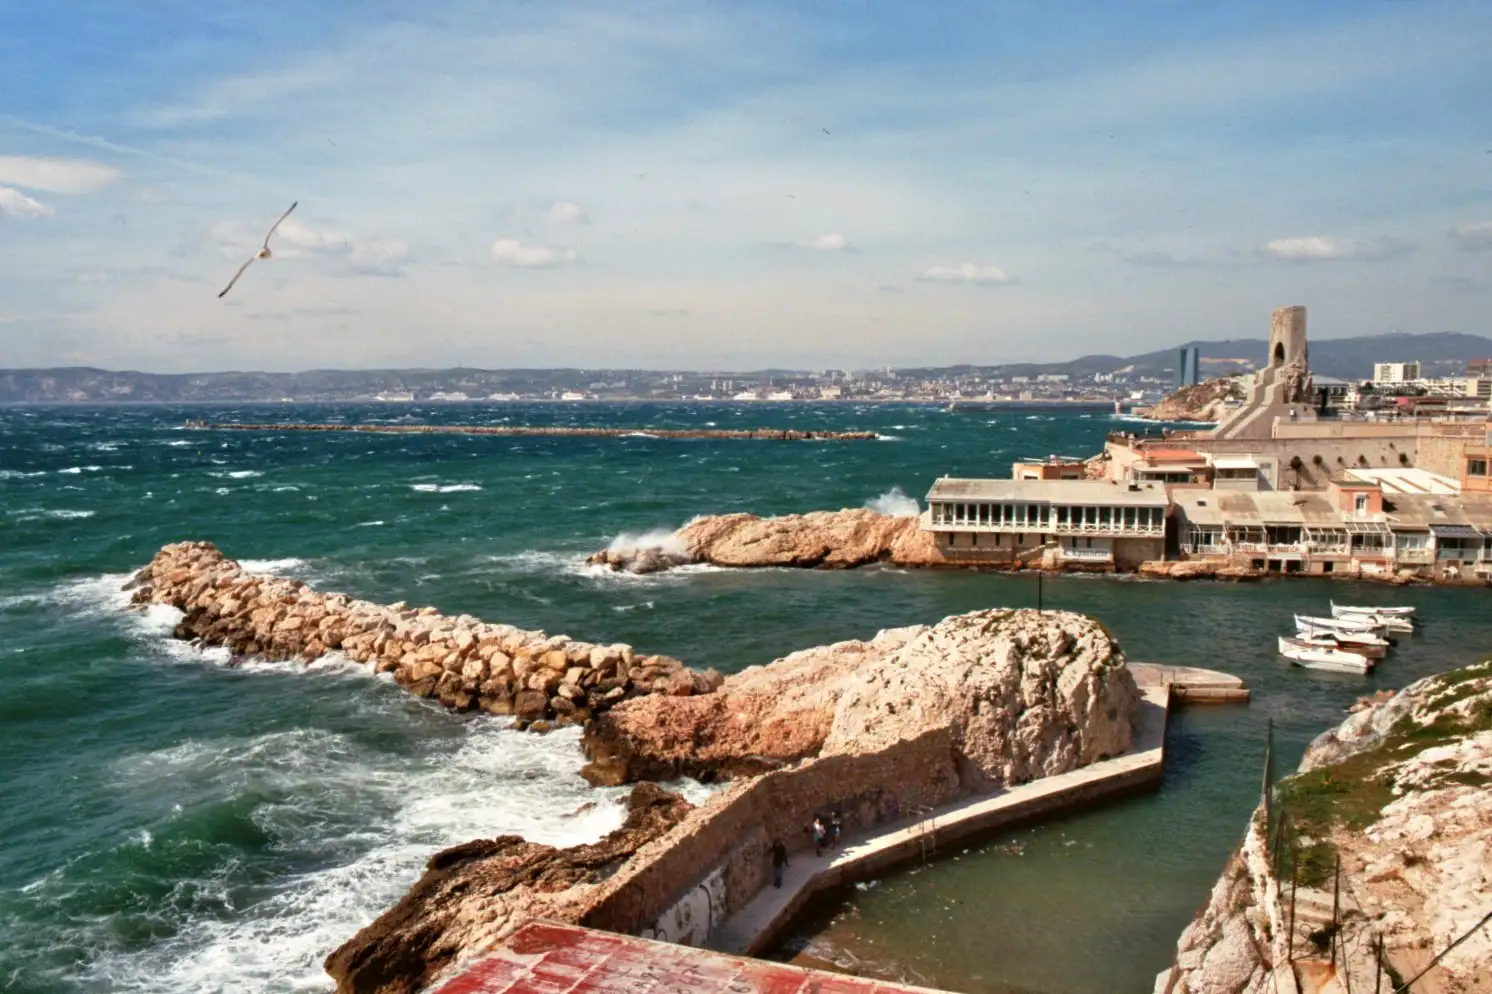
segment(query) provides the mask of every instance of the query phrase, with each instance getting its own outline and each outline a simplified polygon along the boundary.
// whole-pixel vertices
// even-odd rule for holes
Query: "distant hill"
[[[780,387],[811,382],[808,372],[777,369],[748,372],[679,372],[618,369],[468,369],[314,370],[292,373],[241,371],[168,374],[69,367],[65,368],[0,370],[0,403],[137,402],[174,403],[369,399],[381,394],[413,394],[423,399],[434,393],[463,394],[474,400],[499,395],[547,396],[578,389],[594,395],[668,398],[685,397],[710,388],[714,379],[727,378],[738,386],[773,383]],[[1096,354],[1062,362],[908,368],[895,370],[896,380],[991,380],[1065,374],[1075,382],[1125,370],[1127,376],[1169,379],[1181,347],[1197,346],[1203,358],[1262,361],[1267,350],[1265,340],[1196,341],[1131,357]],[[1420,335],[1399,334],[1311,341],[1311,366],[1315,373],[1347,379],[1367,379],[1375,362],[1421,361],[1427,376],[1458,375],[1470,359],[1492,357],[1492,339],[1454,332]]]

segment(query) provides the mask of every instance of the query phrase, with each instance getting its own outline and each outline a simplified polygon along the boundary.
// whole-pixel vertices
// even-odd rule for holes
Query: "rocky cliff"
[[[1227,377],[1210,379],[1192,386],[1180,388],[1167,396],[1154,406],[1138,413],[1155,421],[1183,421],[1216,422],[1221,420],[1225,413],[1244,399],[1244,389],[1237,380]]]
[[[414,994],[460,959],[488,949],[526,921],[537,918],[576,924],[590,909],[599,884],[611,877],[644,846],[665,835],[693,810],[686,800],[650,784],[636,786],[627,802],[628,814],[623,826],[594,844],[558,849],[512,836],[473,841],[439,852],[428,861],[426,872],[401,901],[328,956],[324,964],[341,994]]]
[[[807,650],[726,678],[716,692],[689,698],[636,699],[614,707],[586,728],[587,776],[599,784],[684,775],[710,779],[756,773],[807,758],[873,752],[940,728],[949,731],[964,789],[978,790],[1059,773],[1127,750],[1140,695],[1119,648],[1097,621],[1069,612],[986,610],[948,618],[937,624],[884,631],[871,640],[843,642]]]
[[[689,695],[714,689],[720,674],[694,672],[670,657],[641,655],[625,644],[603,646],[482,621],[470,616],[447,617],[432,607],[413,609],[402,603],[379,605],[338,594],[321,594],[299,580],[249,574],[208,542],[187,542],[166,546],[132,579],[134,605],[167,604],[185,613],[174,631],[177,638],[228,648],[234,655],[312,661],[333,650],[388,674],[408,690],[461,711],[479,710],[515,717],[541,731],[551,723],[580,724],[624,699],[649,694]]]
[[[881,562],[907,566],[929,566],[945,562],[935,547],[932,534],[922,531],[915,516],[893,516],[862,508],[763,518],[746,512],[697,518],[661,541],[622,541],[590,557],[589,562],[642,574],[689,563],[706,563],[730,567],[793,567],[850,568]]]
[[[1492,660],[1416,682],[1394,696],[1365,699],[1355,714],[1311,743],[1296,775],[1279,781],[1275,804],[1288,818],[1282,838],[1296,853],[1299,888],[1291,901],[1289,873],[1278,879],[1266,850],[1264,810],[1256,811],[1240,851],[1231,859],[1205,910],[1181,936],[1175,966],[1158,977],[1156,991],[1228,994],[1294,988],[1303,991],[1371,990],[1378,972],[1374,945],[1381,939],[1384,949],[1383,992],[1429,969],[1414,989],[1477,994],[1492,992],[1492,922],[1485,922],[1492,885],[1492,684]],[[1340,926],[1332,927],[1333,880],[1338,858],[1341,865]],[[1290,941],[1290,905],[1296,915],[1294,940]]]

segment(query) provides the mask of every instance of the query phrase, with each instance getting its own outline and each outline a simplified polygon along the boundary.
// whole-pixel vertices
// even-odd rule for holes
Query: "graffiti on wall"
[[[650,928],[643,929],[641,935],[645,938],[691,946],[699,946],[708,938],[714,926],[725,918],[726,900],[723,866],[715,869],[673,906],[663,913]]]

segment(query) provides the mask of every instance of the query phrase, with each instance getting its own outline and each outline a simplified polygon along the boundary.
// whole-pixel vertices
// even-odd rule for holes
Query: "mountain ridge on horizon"
[[[783,367],[741,371],[563,367],[485,368],[468,366],[412,368],[314,369],[291,372],[243,370],[167,373],[71,366],[65,367],[0,369],[0,403],[85,403],[93,401],[191,402],[280,400],[295,395],[318,399],[358,399],[391,392],[453,392],[467,388],[490,392],[593,389],[598,379],[625,377],[630,389],[672,382],[672,377],[758,381],[807,377],[810,371]],[[1077,382],[1124,369],[1136,377],[1160,377],[1172,370],[1180,348],[1199,347],[1203,359],[1239,359],[1257,362],[1268,349],[1264,339],[1196,340],[1132,356],[1091,354],[1064,361],[891,367],[898,379],[992,378],[1065,374]],[[1311,341],[1311,367],[1315,373],[1347,379],[1367,379],[1375,362],[1421,361],[1430,373],[1456,375],[1468,360],[1492,357],[1492,338],[1457,332],[1393,333]],[[1387,344],[1412,346],[1385,352]],[[655,377],[651,385],[630,382]]]

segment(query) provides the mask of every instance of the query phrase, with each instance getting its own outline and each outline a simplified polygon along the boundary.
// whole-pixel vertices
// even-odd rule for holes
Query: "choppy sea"
[[[251,567],[376,600],[400,600],[602,642],[618,641],[730,672],[804,647],[988,606],[1035,604],[1033,577],[876,569],[839,573],[693,568],[643,578],[597,571],[582,558],[621,535],[673,529],[696,515],[744,510],[766,514],[868,505],[907,512],[939,475],[1007,475],[1012,459],[1096,451],[1113,421],[1103,413],[963,412],[907,405],[574,405],[0,408],[0,989],[18,992],[273,992],[330,990],[322,957],[401,896],[437,848],[511,831],[559,845],[595,839],[621,822],[616,792],[586,788],[574,730],[539,737],[510,731],[502,719],[454,715],[340,662],[228,666],[226,657],[171,641],[169,612],[128,613],[120,584],[165,542],[206,538]],[[1266,716],[1273,718],[1284,766],[1357,695],[1483,656],[1492,636],[1484,590],[1403,590],[1294,579],[1241,586],[1073,577],[1045,580],[1044,602],[1098,615],[1136,659],[1219,667],[1244,675],[1256,693],[1251,706],[1179,711],[1172,719],[1163,791],[958,849],[822,903],[787,944],[822,959],[884,965],[951,990],[1091,993],[1148,990],[1237,840],[1258,793]],[[880,442],[829,443],[206,432],[182,427],[193,419],[874,429]],[[1273,653],[1293,609],[1323,610],[1329,599],[1417,604],[1427,624],[1367,679],[1291,670]]]

